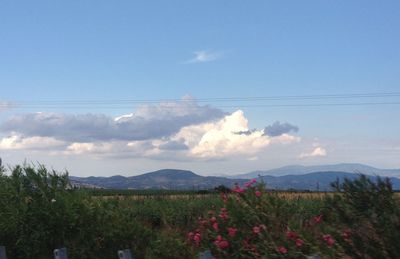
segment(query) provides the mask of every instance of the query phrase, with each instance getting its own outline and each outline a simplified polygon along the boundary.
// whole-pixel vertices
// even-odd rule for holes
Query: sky
[[[41,163],[60,171],[68,170],[71,175],[82,176],[134,175],[163,168],[187,169],[203,175],[220,174],[235,174],[295,164],[309,165],[343,163],[363,163],[380,168],[400,168],[400,1],[343,0],[269,1],[51,1],[0,1],[0,155],[4,164]]]

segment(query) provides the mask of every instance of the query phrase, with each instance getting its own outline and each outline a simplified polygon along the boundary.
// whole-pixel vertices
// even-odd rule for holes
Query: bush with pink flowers
[[[358,252],[357,241],[352,238],[359,230],[351,228],[346,220],[340,218],[341,213],[340,209],[343,202],[348,205],[356,201],[349,199],[345,200],[347,194],[336,193],[333,200],[327,197],[321,201],[304,199],[290,200],[281,199],[275,192],[265,190],[265,184],[257,184],[254,179],[243,186],[235,186],[231,195],[221,194],[225,205],[218,211],[210,210],[207,216],[198,219],[198,227],[189,238],[189,242],[201,250],[210,250],[215,258],[305,258],[311,255],[318,255],[324,258],[340,258],[348,256],[362,258],[369,253]],[[384,240],[384,233],[378,234],[374,232],[378,240]],[[398,213],[390,214],[398,220]],[[381,258],[389,258],[387,252]],[[392,247],[395,251],[399,252],[399,248]],[[393,221],[387,224],[397,225]],[[368,217],[362,218],[368,222]],[[200,237],[196,240],[193,235]]]

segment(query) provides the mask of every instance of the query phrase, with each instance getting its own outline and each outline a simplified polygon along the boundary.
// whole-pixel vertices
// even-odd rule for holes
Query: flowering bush
[[[220,195],[225,205],[219,211],[211,210],[206,217],[198,219],[198,226],[195,232],[188,236],[189,241],[200,250],[209,249],[215,258],[305,258],[310,255],[316,254],[326,258],[340,258],[348,255],[355,256],[357,249],[353,248],[355,240],[353,238],[358,231],[351,227],[347,219],[340,219],[339,215],[343,212],[339,207],[352,201],[342,199],[347,196],[339,193],[334,195],[334,202],[328,198],[319,202],[313,201],[312,206],[307,205],[305,200],[290,201],[279,198],[277,194],[266,190],[264,184],[257,184],[254,179],[243,186],[236,185],[232,190],[232,194],[228,195],[224,194]],[[374,232],[380,241],[385,238]],[[388,258],[388,252],[385,253],[380,258]],[[394,222],[390,222],[389,226],[395,226]],[[394,203],[387,197],[390,205]],[[368,254],[358,253],[359,256]],[[196,240],[195,235],[199,236]]]

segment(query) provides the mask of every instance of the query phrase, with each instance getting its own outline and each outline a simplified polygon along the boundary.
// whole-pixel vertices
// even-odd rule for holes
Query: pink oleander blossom
[[[220,218],[226,221],[228,218],[228,213],[226,208],[222,208],[219,215]]]
[[[221,235],[218,235],[215,241],[214,242],[214,243],[217,247],[221,249],[225,249],[229,247],[229,242],[227,240],[223,239]]]
[[[236,193],[240,194],[245,192],[245,189],[244,189],[237,185],[236,184],[232,191]]]
[[[254,226],[253,229],[253,233],[258,234],[259,234],[261,230],[259,226]]]
[[[281,254],[285,254],[289,251],[283,246],[279,246],[277,249],[277,253],[278,252]]]
[[[229,227],[228,228],[228,235],[231,237],[235,237],[237,232],[237,228]]]
[[[344,230],[343,230],[341,235],[344,240],[348,241],[350,239],[351,235],[351,231],[350,229],[346,229]]]
[[[212,226],[215,231],[219,231],[219,226],[217,222],[214,222]]]
[[[333,246],[335,242],[335,241],[331,235],[329,234],[325,234],[324,236],[323,234],[323,239],[329,247]]]
[[[302,239],[298,238],[297,238],[295,242],[297,248],[298,247],[299,248],[303,246],[304,242]]]
[[[201,240],[201,234],[200,233],[196,233],[193,238],[194,241],[197,246],[200,244]]]
[[[323,221],[322,220],[323,215],[321,214],[322,215],[315,216],[314,215],[313,220],[315,223],[319,223]]]
[[[290,239],[294,240],[298,238],[298,234],[296,232],[292,231],[287,231],[286,234],[287,238]]]

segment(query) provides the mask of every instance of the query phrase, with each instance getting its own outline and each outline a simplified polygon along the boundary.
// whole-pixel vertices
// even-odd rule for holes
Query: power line
[[[218,105],[212,107],[219,108],[250,108],[273,107],[313,107],[336,106],[369,106],[392,105],[400,105],[400,102],[364,102],[360,103],[306,103],[300,104],[302,103],[290,104],[286,103],[280,104],[270,104],[236,105]],[[13,107],[16,108],[35,108],[39,109],[50,108],[58,108],[81,109],[89,109],[87,108],[96,109],[128,109],[137,108],[141,106],[125,106],[127,105],[119,106],[114,106],[116,105],[110,106],[61,106],[57,105],[55,106],[27,106]],[[182,109],[182,106],[164,106],[160,108],[167,110],[170,109],[172,110],[175,109]],[[184,109],[201,109],[201,106],[185,106]]]
[[[159,108],[166,109],[182,109],[181,105],[175,105],[175,103],[179,104],[187,102],[212,104],[215,108],[250,108],[273,107],[313,107],[336,106],[369,106],[392,105],[396,105],[400,104],[400,92],[383,92],[380,93],[335,94],[315,95],[298,95],[276,96],[231,97],[198,98],[194,99],[142,99],[86,100],[41,100],[29,101],[7,102],[8,107],[19,108],[53,109],[57,108],[80,109],[130,109],[146,105],[158,104],[163,103]],[[202,107],[195,105],[187,105],[184,109],[196,109]],[[329,102],[331,103],[320,102],[327,100],[342,100],[342,102]],[[369,100],[375,99],[374,102]]]
[[[193,100],[199,103],[204,102],[236,102],[263,101],[296,100],[314,100],[337,99],[344,99],[367,98],[377,98],[400,97],[400,92],[386,92],[384,93],[369,93],[347,94],[336,94],[314,95],[298,95],[276,96],[263,96],[241,97],[223,97],[201,98],[194,98]],[[16,101],[12,103],[23,105],[43,105],[58,104],[68,105],[77,104],[111,104],[132,103],[145,104],[149,103],[172,102],[179,102],[186,101],[183,99],[109,99],[97,100],[90,99],[86,100],[34,100]]]

